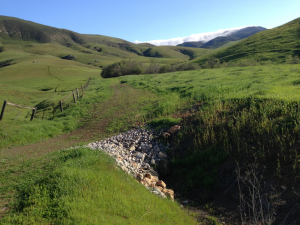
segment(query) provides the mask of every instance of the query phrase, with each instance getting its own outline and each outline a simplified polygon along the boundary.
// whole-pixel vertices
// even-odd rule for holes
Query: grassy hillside
[[[98,35],[84,35],[71,31],[63,29],[60,29],[20,19],[12,17],[0,16],[0,40],[4,43],[15,43],[19,40],[20,41],[29,41],[42,43],[57,42],[64,44],[70,44],[74,43],[80,44],[84,44],[90,41],[92,42],[113,44],[114,43],[131,43],[124,40],[119,39],[111,37],[104,36]]]
[[[240,42],[225,49],[213,53],[208,57],[214,57],[226,62],[237,61],[246,59],[248,60],[267,61],[269,60],[275,63],[281,63],[285,62],[287,56],[291,55],[294,56],[299,56],[300,52],[300,38],[299,34],[300,30],[300,17],[288,23],[278,27],[260,32]],[[201,64],[207,60],[207,56],[196,60],[195,61]]]
[[[203,56],[202,51],[181,48],[183,52],[168,46],[164,47],[159,47],[148,44],[135,44],[121,39],[99,35],[81,34],[71,31],[47,26],[11,17],[0,16],[0,43],[4,48],[0,51],[5,51],[7,54],[1,54],[0,58],[3,60],[18,58],[18,55],[13,56],[13,52],[18,51],[19,53],[24,52],[32,54],[49,55],[61,58],[67,55],[76,55],[76,61],[98,67],[106,66],[129,58],[141,62],[146,63],[150,62],[149,58],[163,58],[160,63],[168,65],[182,61],[186,61],[191,58],[185,52],[192,51],[195,56]]]
[[[144,187],[123,171],[117,168],[113,159],[100,151],[95,151],[83,148],[63,150],[39,159],[39,161],[31,159],[27,163],[23,165],[23,179],[19,180],[18,184],[14,184],[8,173],[1,177],[2,181],[5,177],[6,184],[6,188],[18,188],[17,200],[11,204],[15,208],[7,216],[0,220],[0,224],[94,224],[195,224],[193,218],[180,209],[179,205],[167,199],[162,199],[151,193]],[[42,166],[42,170],[32,168],[33,164],[37,167]],[[17,171],[21,168],[16,167],[10,168]],[[44,160],[46,163],[39,163]]]
[[[169,181],[176,180],[175,184],[176,190],[186,194],[192,198],[196,195],[200,197],[199,204],[203,205],[207,203],[209,197],[213,199],[222,192],[223,198],[222,203],[212,200],[212,204],[220,204],[219,206],[230,199],[237,199],[231,204],[239,205],[238,196],[238,188],[236,182],[236,162],[243,166],[257,158],[258,165],[266,167],[265,182],[273,183],[272,187],[281,194],[281,199],[288,202],[293,198],[297,198],[293,187],[299,187],[300,169],[299,155],[300,151],[298,143],[299,135],[299,108],[300,94],[299,83],[300,65],[275,65],[271,66],[238,67],[203,70],[154,75],[127,76],[120,78],[122,83],[129,84],[136,88],[149,90],[161,96],[172,96],[172,100],[166,100],[164,104],[158,103],[155,108],[159,112],[168,104],[175,107],[176,113],[165,113],[165,117],[174,118],[183,118],[180,124],[184,127],[184,131],[170,139],[171,144],[168,152],[172,158],[172,171]],[[276,224],[281,224],[286,215],[284,210],[299,207],[299,204],[290,203],[277,209]],[[299,222],[299,215],[295,212],[286,224],[295,221]],[[280,189],[280,185],[285,185],[289,187],[285,193]],[[183,109],[179,106],[184,102],[190,104]],[[271,194],[270,190],[264,189],[265,193]],[[206,189],[206,197],[203,193],[202,189]],[[227,189],[231,189],[230,193],[225,194]],[[297,188],[296,193],[300,193],[300,189]],[[241,193],[247,193],[244,189]],[[224,172],[220,169],[221,164]]]

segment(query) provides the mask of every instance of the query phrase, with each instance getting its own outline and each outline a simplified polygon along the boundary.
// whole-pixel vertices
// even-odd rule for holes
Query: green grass
[[[68,132],[77,128],[82,125],[82,118],[87,117],[94,103],[105,102],[112,95],[112,91],[110,87],[112,80],[102,80],[98,74],[98,78],[92,78],[90,85],[85,92],[83,97],[78,99],[77,104],[74,104],[72,95],[63,103],[64,107],[64,112],[60,112],[59,103],[71,90],[67,92],[54,92],[46,91],[46,93],[35,89],[23,88],[19,88],[19,91],[12,91],[17,89],[17,85],[8,84],[4,90],[4,96],[1,95],[1,103],[4,100],[18,104],[27,105],[32,107],[37,106],[37,112],[33,121],[30,121],[32,110],[10,106],[8,105],[6,108],[3,120],[1,121],[0,136],[0,148],[9,147],[27,144],[39,141],[39,140],[53,137],[60,134]],[[73,79],[69,83],[68,89],[73,89],[88,80],[83,80],[84,77],[78,76],[77,86]],[[56,83],[55,79],[53,79],[53,83],[49,82],[47,83],[48,87],[55,87]],[[34,83],[35,79],[28,79],[26,82],[36,84],[38,87],[38,83]],[[53,103],[55,112],[53,118]],[[22,85],[26,86],[25,81]],[[19,118],[16,118],[20,112]],[[70,107],[68,107],[68,103],[70,103]],[[63,78],[66,79],[67,75]]]
[[[300,90],[297,82],[299,79],[300,69],[300,65],[270,65],[268,66],[246,67],[220,68],[218,69],[207,69],[185,72],[177,72],[164,74],[150,75],[134,75],[120,78],[122,82],[129,84],[136,88],[148,90],[160,95],[171,95],[178,96],[178,101],[183,98],[191,99],[199,101],[213,101],[217,100],[242,99],[252,96],[256,98],[265,99],[275,99],[287,101],[298,101],[300,97]]]
[[[193,61],[203,64],[207,59],[207,57],[214,57],[226,62],[234,62],[247,59],[247,60],[262,61],[262,62],[270,60],[274,63],[283,63],[289,55],[293,56],[298,55],[299,57],[300,49],[300,38],[299,34],[300,26],[300,18],[297,19],[278,27],[260,32],[227,48],[212,53],[211,55],[196,59]]]
[[[264,61],[270,60],[274,63],[284,62],[288,55],[299,55],[299,19],[280,27],[262,32],[227,48],[214,50],[173,47],[159,47],[133,44],[119,39],[94,35],[84,35],[15,19],[11,20],[6,27],[26,26],[21,38],[16,34],[10,37],[2,33],[0,37],[0,62],[11,60],[11,65],[0,68],[0,102],[6,101],[39,108],[33,122],[29,121],[31,111],[8,106],[0,128],[0,149],[20,145],[25,145],[71,131],[86,123],[91,123],[91,111],[96,110],[104,111],[94,122],[110,119],[106,129],[106,136],[127,130],[137,123],[148,122],[159,129],[179,123],[185,127],[184,131],[173,137],[172,147],[167,151],[172,161],[172,176],[181,181],[183,193],[198,187],[212,189],[217,186],[216,171],[227,158],[249,160],[255,155],[261,164],[268,165],[269,176],[292,181],[292,185],[299,185],[300,170],[298,141],[299,137],[300,65],[270,65],[250,67],[235,67],[149,75],[134,75],[109,79],[100,78],[101,67],[129,58],[145,63],[150,63],[151,58],[142,56],[146,50],[151,55],[161,57],[158,63],[168,65],[185,61],[190,58],[199,57],[193,61],[204,62],[211,55],[223,61],[255,60]],[[11,156],[1,159],[1,198],[8,201],[14,196],[15,202],[8,205],[15,208],[0,222],[4,224],[19,223],[31,224],[68,223],[101,223],[106,220],[110,224],[187,224],[192,221],[183,214],[175,203],[159,199],[147,192],[147,190],[121,171],[116,170],[108,157],[99,152],[95,152],[85,149],[77,149],[55,153],[41,158],[30,159],[19,156]],[[72,91],[85,83],[89,77],[93,77],[85,94],[75,105],[70,97],[64,104],[64,113],[59,112],[58,105],[59,101]],[[68,54],[77,55],[77,60],[63,60],[59,58]],[[188,110],[190,114],[188,118],[180,120],[177,115]],[[106,103],[109,99],[111,104],[105,110],[101,109],[98,103]],[[113,85],[120,94],[117,100],[113,98]],[[81,137],[72,135],[70,139],[79,141]],[[0,17],[1,23],[12,18]],[[48,34],[58,34],[53,40]],[[95,51],[93,47],[102,48],[101,52]],[[55,113],[53,117],[53,102]]]
[[[121,82],[131,85],[136,88],[149,90],[165,99],[157,104],[152,114],[159,110],[157,117],[170,115],[175,112],[181,112],[183,105],[196,113],[180,123],[186,128],[173,141],[173,149],[177,149],[176,153],[172,149],[168,152],[173,160],[173,176],[179,179],[185,184],[182,188],[182,192],[187,192],[191,189],[198,187],[204,187],[211,189],[217,186],[216,174],[218,167],[229,157],[237,159],[241,157],[245,160],[250,160],[255,154],[261,163],[267,164],[272,176],[282,179],[292,179],[296,186],[300,176],[299,151],[298,146],[300,119],[299,107],[300,95],[299,83],[300,65],[270,65],[268,66],[223,68],[171,73],[167,74],[130,76],[120,78]],[[194,103],[199,108],[190,108]],[[168,110],[164,115],[163,110]]]
[[[156,57],[163,57],[159,62],[163,65],[168,65],[189,60],[190,56],[185,53],[193,54],[193,58],[207,54],[209,50],[191,48],[168,46],[157,47],[145,44],[135,44],[121,39],[99,35],[95,35],[79,34],[68,30],[51,27],[40,24],[11,17],[0,16],[0,27],[11,34],[9,35],[3,32],[0,35],[0,45],[2,45],[0,57],[0,62],[9,59],[16,59],[22,56],[32,56],[37,60],[42,55],[52,56],[60,58],[70,54],[74,55],[78,58],[75,61],[97,68],[110,65],[125,59],[131,59],[145,63],[149,63],[151,58]],[[96,51],[101,48],[103,51]]]
[[[181,121],[181,118],[176,118],[178,119],[167,117],[162,117],[158,119],[158,118],[152,120],[149,124],[155,128],[155,130],[159,131],[159,130],[168,128],[177,124]]]
[[[14,209],[0,221],[1,224],[101,224],[195,224],[192,218],[188,216],[185,212],[181,210],[178,204],[167,199],[162,199],[152,194],[145,188],[124,172],[116,168],[114,161],[112,158],[100,151],[95,151],[88,149],[79,148],[70,150],[64,150],[54,153],[50,158],[53,160],[45,166],[44,174],[38,173],[29,179],[23,179],[17,184],[11,185],[17,187],[18,193],[17,202],[13,203]],[[11,179],[6,174],[5,179]]]

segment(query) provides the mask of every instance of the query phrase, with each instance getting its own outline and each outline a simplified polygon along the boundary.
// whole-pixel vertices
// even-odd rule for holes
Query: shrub
[[[211,57],[213,58],[208,58],[208,59],[203,66],[205,68],[218,68],[220,64],[220,60],[217,58]]]
[[[118,62],[108,66],[109,67],[104,68],[101,74],[102,77],[105,78],[122,76],[127,75],[134,74],[138,75],[143,73],[142,67],[142,63],[139,63],[133,60],[128,60],[130,61],[124,61]]]
[[[115,63],[104,68],[101,74],[102,78],[117,77],[127,75],[149,74],[154,74],[172,72],[179,71],[192,70],[196,70],[200,68],[198,64],[194,63],[184,63],[176,64],[170,65],[172,66],[166,65],[162,66],[159,62],[158,59],[150,59],[150,65],[146,67],[143,63],[132,60],[127,61],[123,61]]]

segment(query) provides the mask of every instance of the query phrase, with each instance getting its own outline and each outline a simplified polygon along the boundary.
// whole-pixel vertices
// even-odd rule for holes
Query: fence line
[[[9,102],[5,100],[3,104],[2,110],[0,116],[0,122],[3,118],[6,107],[6,105],[11,105],[17,107],[32,109],[33,110],[30,121],[32,121],[37,110],[37,109],[38,108],[34,107],[25,106]],[[75,100],[78,100],[80,96],[78,88],[75,89],[75,90],[71,92],[68,96],[66,96],[63,100],[59,101],[59,105],[62,113],[63,111],[63,104],[62,104],[66,99],[72,95],[73,95],[73,99],[75,104],[78,102]],[[91,76],[86,83],[85,82],[84,86],[81,85],[82,94],[81,97],[82,98],[84,94],[84,90],[86,90],[88,86],[91,79]],[[55,103],[53,103],[53,117],[54,119],[55,112],[55,108],[59,108],[57,107],[59,106],[55,107]],[[44,117],[45,106],[44,104],[43,119]],[[16,119],[17,119],[20,114],[21,113],[19,113]]]
[[[32,107],[26,106],[21,105],[9,102],[5,100],[3,104],[3,105],[0,117],[0,122],[3,118],[6,107],[6,105],[11,105],[17,107],[32,109],[33,110],[30,121],[32,121],[36,112],[36,107]]]
[[[62,103],[71,95],[73,95],[73,100],[76,105],[77,103],[76,99],[78,100],[79,98],[79,92],[77,87],[74,91],[73,91],[67,96],[62,100],[60,102],[60,108],[62,113],[63,111],[63,105]],[[91,76],[85,84],[84,85],[84,89],[81,85],[82,95],[81,97],[83,97],[84,90],[86,90],[88,86],[91,79]],[[75,96],[75,90],[76,92],[76,98]]]

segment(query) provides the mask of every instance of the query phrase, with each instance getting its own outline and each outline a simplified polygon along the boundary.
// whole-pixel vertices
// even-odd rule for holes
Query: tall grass
[[[216,174],[218,166],[229,157],[237,159],[251,160],[254,155],[263,163],[267,165],[272,174],[278,178],[290,177],[296,183],[299,179],[300,172],[299,149],[299,107],[300,95],[298,87],[299,65],[270,65],[244,68],[242,67],[174,73],[162,75],[142,76],[138,82],[137,76],[123,77],[121,82],[126,82],[137,88],[143,88],[152,91],[167,99],[164,103],[170,114],[176,111],[181,112],[183,101],[190,113],[196,113],[181,122],[185,129],[176,137],[173,143],[175,151],[168,151],[172,157],[173,175],[185,181],[185,191],[198,187],[213,188],[216,184]],[[166,105],[169,96],[173,100],[172,107]],[[154,111],[159,109],[159,104]]]
[[[181,153],[181,157],[175,157],[172,163],[174,168],[175,174],[186,182],[186,189],[194,188],[200,185],[207,188],[212,188],[216,183],[215,176],[219,165],[229,156],[236,159],[249,160],[256,156],[260,163],[267,165],[272,174],[277,177],[288,176],[297,182],[300,176],[299,143],[300,116],[299,107],[299,102],[284,102],[276,100],[268,100],[256,99],[251,97],[246,99],[239,99],[228,101],[219,101],[196,113],[194,117],[183,125],[187,127],[181,135],[178,145],[185,148]]]

